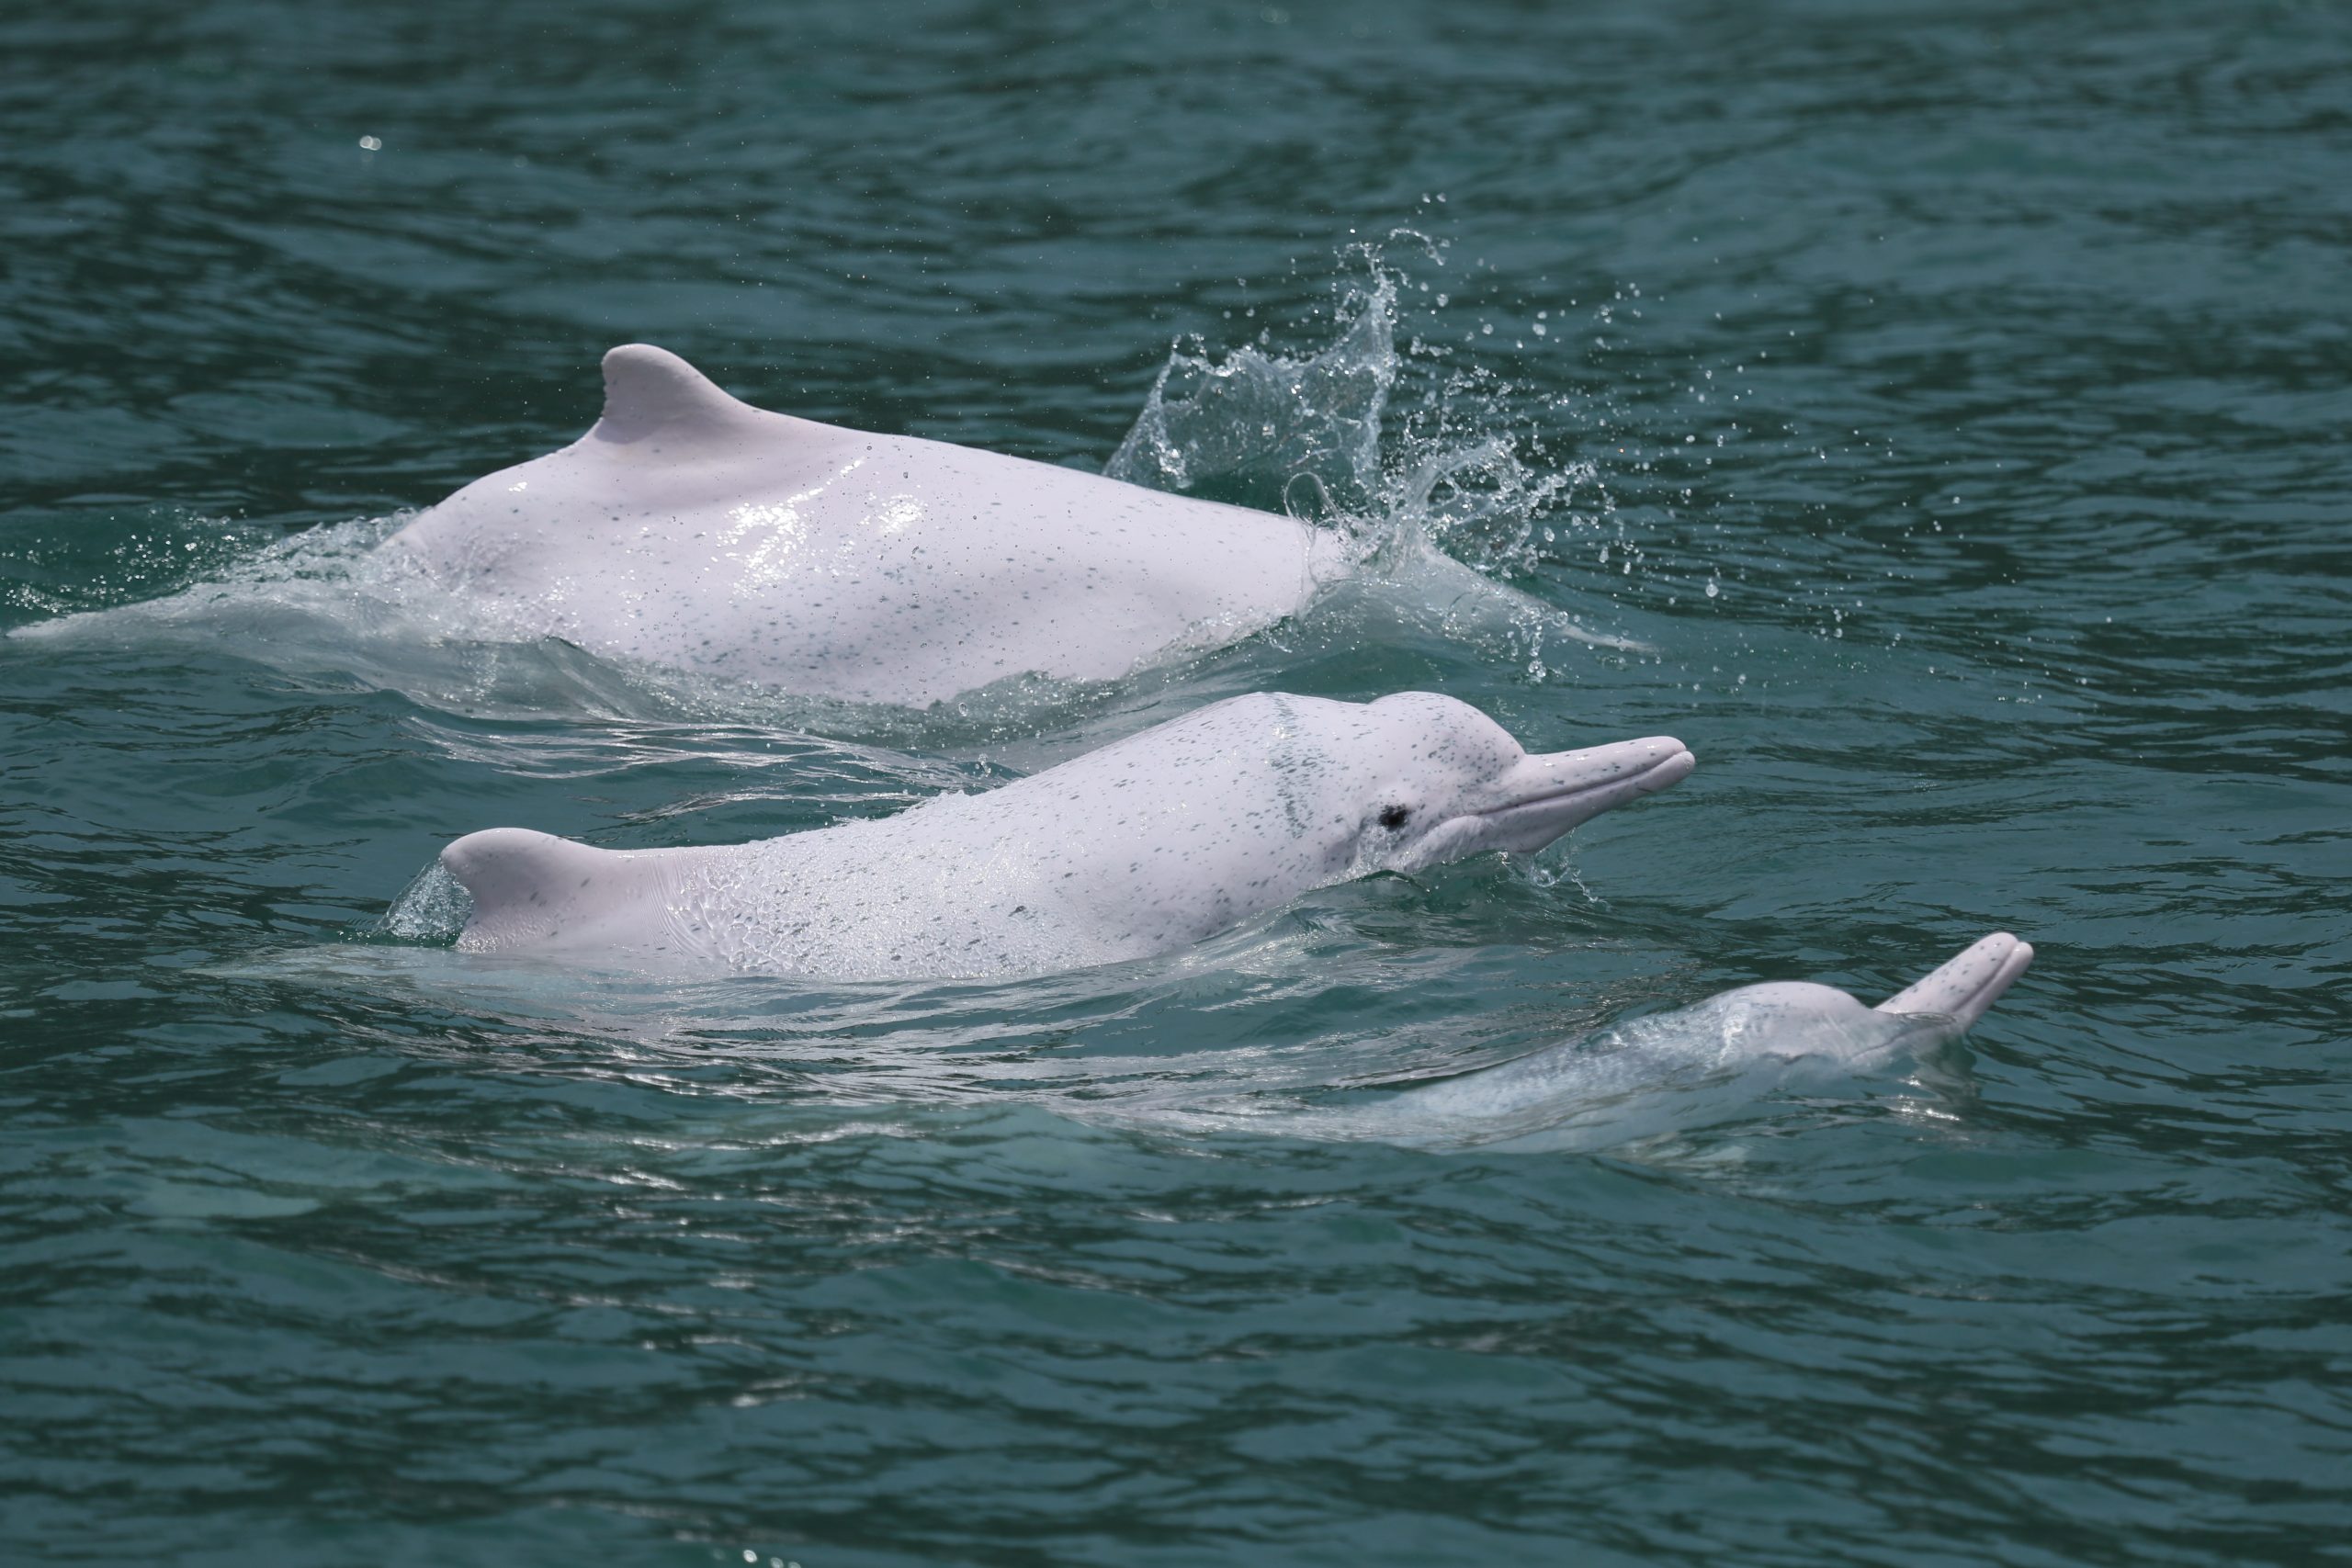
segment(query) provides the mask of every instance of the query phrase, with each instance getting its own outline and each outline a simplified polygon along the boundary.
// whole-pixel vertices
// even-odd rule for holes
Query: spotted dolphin
[[[1340,534],[1283,516],[1150,490],[1073,469],[925,439],[852,430],[759,409],[734,399],[673,352],[637,343],[606,353],[603,416],[571,446],[476,480],[415,517],[384,544],[505,636],[558,637],[594,652],[741,679],[818,697],[919,706],[1024,673],[1078,681],[1110,681],[1173,653],[1234,642],[1299,610],[1318,587],[1351,571],[1351,552]]]
[[[537,953],[605,964],[848,978],[1001,976],[1069,968],[1168,953],[1254,917],[1311,889],[1382,870],[1406,872],[1488,851],[1534,852],[1594,815],[1674,784],[1694,764],[1679,740],[1660,737],[1533,756],[1480,711],[1441,694],[1408,692],[1364,704],[1263,693],[1222,701],[997,789],[936,797],[893,816],[740,844],[617,852],[513,827],[473,833],[447,846],[440,862],[473,899],[458,946],[475,953]]]
[[[1745,1080],[1747,1089],[1810,1066],[1851,1071],[1956,1038],[1975,1024],[2032,962],[2033,948],[2008,932],[1995,932],[1981,940],[1873,1009],[1837,987],[1804,982],[1767,983],[1726,991],[1690,1007],[1634,1019],[1587,1039],[1547,1047],[1498,1066],[1407,1089],[1373,1104],[1304,1111],[1289,1129],[1311,1136],[1364,1138],[1442,1146],[1595,1147],[1690,1123],[1695,1109],[1674,1103],[1668,1090]]]

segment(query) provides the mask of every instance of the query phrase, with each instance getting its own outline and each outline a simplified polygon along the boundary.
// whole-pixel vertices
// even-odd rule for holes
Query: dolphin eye
[[[1400,829],[1411,816],[1409,807],[1399,805],[1393,805],[1384,808],[1379,814],[1377,820],[1380,826],[1386,829]]]

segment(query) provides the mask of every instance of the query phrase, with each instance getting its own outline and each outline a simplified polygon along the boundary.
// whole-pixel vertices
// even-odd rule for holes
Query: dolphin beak
[[[1610,809],[1673,784],[1692,772],[1696,758],[1678,739],[1656,737],[1572,751],[1530,755],[1510,769],[1498,784],[1498,803],[1475,814],[1488,847],[1529,852],[1538,850],[1581,823]]]
[[[1875,1010],[1892,1014],[1937,1014],[1953,1019],[1957,1032],[1972,1026],[2030,965],[2034,951],[2030,945],[2006,932],[1996,932],[1982,939],[1910,987],[1879,1005]]]

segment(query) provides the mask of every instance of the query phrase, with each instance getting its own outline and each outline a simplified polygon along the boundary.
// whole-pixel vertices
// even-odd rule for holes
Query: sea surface
[[[49,1563],[996,1565],[2313,1563],[2352,1561],[2352,12],[2336,4],[105,4],[0,12],[0,1560]],[[639,339],[673,348],[754,404],[1181,487],[1351,531],[1383,565],[1277,627],[1096,687],[1019,680],[922,711],[829,705],[495,637],[384,588],[370,546],[461,483],[569,442],[596,416],[601,352]],[[1349,883],[1166,959],[1011,980],[843,986],[616,976],[469,958],[426,869],[452,837],[512,823],[624,847],[735,840],[871,816],[1015,777],[1230,694],[1268,688],[1351,699],[1430,688],[1482,706],[1534,749],[1672,733],[1699,771],[1540,855]],[[1823,980],[1875,1001],[1993,930],[2030,939],[2036,964],[1966,1041],[1840,1074],[1637,1090],[1570,1147],[1319,1135],[1347,1106],[1765,980]]]

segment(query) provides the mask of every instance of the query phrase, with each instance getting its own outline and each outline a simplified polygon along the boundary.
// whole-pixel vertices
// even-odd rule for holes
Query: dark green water
[[[107,614],[0,647],[0,1552],[40,1562],[549,1563],[2323,1562],[2352,1557],[2352,17],[2339,6],[14,6],[0,22],[0,626]],[[572,438],[595,413],[597,354],[631,338],[675,347],[749,400],[820,418],[1099,467],[1143,412],[1174,339],[1220,369],[1319,353],[1368,308],[1345,364],[1394,380],[1373,472],[1335,468],[1324,433],[1225,408],[1187,427],[1194,446],[1282,447],[1209,488],[1270,506],[1302,454],[1353,509],[1654,652],[1591,653],[1475,606],[1348,593],[1266,637],[1107,690],[1028,692],[923,715],[818,710],[539,648],[434,637],[366,592],[372,522]],[[447,838],[508,821],[637,846],[783,832],[1024,772],[1224,694],[1270,686],[1357,699],[1423,685],[1482,705],[1535,747],[1667,731],[1699,752],[1698,774],[1541,858],[1339,887],[1181,959],[998,986],[676,987],[490,970],[373,928]],[[1695,1111],[1665,1097],[1638,1139],[1584,1154],[1442,1153],[1285,1135],[1282,1112],[1331,1088],[1432,1075],[1757,979],[1822,978],[1875,998],[1999,927],[2041,956],[1964,1048]]]

